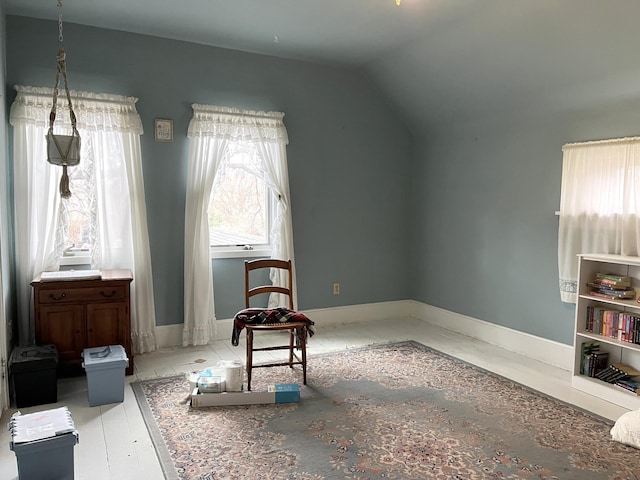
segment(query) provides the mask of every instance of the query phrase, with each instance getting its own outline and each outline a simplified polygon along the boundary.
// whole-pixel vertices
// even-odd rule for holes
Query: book
[[[613,366],[622,371],[626,373],[627,375],[631,377],[640,376],[640,371],[636,369],[635,368],[622,363],[614,363]]]
[[[611,284],[601,281],[595,280],[586,284],[587,286],[598,289],[612,291],[616,292],[619,291],[635,291],[631,286],[628,286]]]
[[[630,288],[631,286],[631,280],[627,281],[618,282],[616,281],[604,279],[597,279],[597,281],[603,285],[606,285],[611,287],[622,288]]]
[[[591,353],[598,351],[600,347],[599,343],[593,342],[584,342],[581,346],[581,358],[580,373],[586,376],[588,369],[588,364],[590,357]]]
[[[631,277],[623,275],[610,273],[597,273],[596,276],[597,279],[604,282],[617,285],[624,285],[631,286]]]
[[[615,385],[619,386],[627,390],[636,394],[636,395],[640,395],[640,382],[629,379],[623,379],[615,381]]]
[[[591,296],[612,300],[616,300],[635,299],[635,292],[633,291],[626,293],[622,295],[614,294],[611,292],[597,290],[599,291],[590,291],[589,294]],[[640,303],[640,298],[638,300]]]
[[[595,352],[590,355],[589,362],[589,366],[587,375],[590,377],[594,377],[604,369],[606,368],[609,356],[608,352]]]
[[[605,382],[609,383],[613,383],[619,380],[628,379],[629,375],[624,371],[620,369],[613,365],[610,365],[596,375],[596,378]]]

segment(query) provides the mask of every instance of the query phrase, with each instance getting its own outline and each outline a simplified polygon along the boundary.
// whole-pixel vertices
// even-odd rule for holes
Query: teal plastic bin
[[[84,360],[82,365],[86,372],[88,393],[89,406],[96,406],[114,403],[121,403],[124,399],[125,371],[129,364],[129,360],[123,346],[119,345],[109,345],[111,346],[88,348],[83,350],[82,356]]]

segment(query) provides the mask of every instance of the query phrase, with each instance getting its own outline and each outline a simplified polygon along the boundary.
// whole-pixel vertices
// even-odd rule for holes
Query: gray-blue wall
[[[521,112],[478,119],[462,119],[454,124],[443,124],[438,128],[431,128],[417,148],[413,164],[413,200],[412,223],[416,226],[413,256],[420,267],[413,271],[412,298],[445,309],[569,345],[573,344],[574,306],[560,302],[558,283],[558,217],[553,213],[559,209],[562,168],[562,145],[566,143],[637,135],[640,127],[640,98],[619,104],[591,97],[589,105]]]
[[[410,245],[412,232],[409,224],[412,136],[362,71],[293,61],[108,30],[65,24],[64,34],[70,88],[139,97],[137,106],[146,132],[141,141],[158,326],[183,322],[183,269],[184,213],[188,147],[186,132],[193,103],[224,105],[257,110],[283,111],[290,140],[288,156],[300,309],[307,309],[406,299],[410,297]],[[54,86],[57,45],[57,22],[7,16],[7,87],[10,103],[14,97],[13,85]],[[242,260],[214,260],[214,282],[217,319],[229,318],[243,306]],[[174,119],[174,143],[158,143],[153,140],[153,118]],[[341,282],[341,296],[332,295],[332,282]]]

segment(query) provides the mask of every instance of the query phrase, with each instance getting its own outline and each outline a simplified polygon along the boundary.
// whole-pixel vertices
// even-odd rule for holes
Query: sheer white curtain
[[[294,257],[292,219],[290,205],[290,197],[286,151],[286,143],[261,141],[257,145],[258,151],[262,158],[270,186],[276,198],[276,210],[270,238],[272,249],[272,258],[292,260],[293,279],[294,287],[296,283]],[[285,286],[288,281],[287,272],[281,269],[271,269],[270,278],[273,284]],[[287,295],[274,293],[269,297],[269,307],[274,307],[280,305],[287,305]],[[293,288],[294,304],[297,308],[297,288]]]
[[[190,146],[185,215],[185,265],[184,269],[185,285],[185,313],[183,335],[183,346],[205,344],[215,335],[214,292],[210,253],[210,243],[207,210],[216,173],[224,159],[228,141],[246,141],[255,144],[263,162],[269,184],[278,198],[276,220],[271,233],[272,257],[294,260],[292,227],[286,156],[287,134],[283,121],[284,114],[277,112],[259,112],[207,105],[193,104],[194,113],[188,129]]]
[[[155,350],[155,313],[152,284],[152,275],[141,161],[140,136],[143,132],[140,118],[135,108],[136,98],[113,95],[71,91],[73,105],[78,121],[77,125],[82,140],[81,165],[89,164],[91,179],[87,184],[95,203],[88,213],[93,220],[90,239],[92,268],[127,268],[132,270],[134,279],[131,285],[132,344],[135,354]],[[11,108],[10,122],[14,129],[14,187],[16,230],[16,265],[19,302],[19,332],[21,343],[33,342],[34,335],[30,312],[32,307],[30,282],[39,271],[58,269],[62,253],[67,201],[60,198],[58,186],[61,171],[47,162],[45,137],[52,103],[52,89],[17,86],[17,96]],[[70,133],[68,107],[59,101],[55,127],[56,133]]]
[[[575,304],[577,287],[578,253],[607,253],[637,256],[640,251],[640,177],[640,138],[625,138],[563,145],[563,158],[558,248],[559,280],[562,301]]]

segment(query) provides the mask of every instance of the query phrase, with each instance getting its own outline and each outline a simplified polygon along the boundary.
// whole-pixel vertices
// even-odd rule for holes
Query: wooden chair
[[[306,349],[311,321],[306,321],[288,321],[272,323],[243,323],[246,330],[246,356],[247,390],[251,391],[252,369],[288,365],[291,369],[295,365],[302,365],[303,382],[306,386],[307,353]],[[245,261],[245,304],[247,309],[251,308],[250,301],[251,297],[262,294],[277,293],[288,295],[288,310],[292,311],[298,316],[304,316],[295,312],[293,297],[293,280],[291,260],[262,259],[262,260]],[[250,272],[262,269],[271,269],[272,267],[289,271],[287,287],[268,285],[262,285],[250,288]],[[254,347],[254,334],[258,332],[273,332],[288,331],[288,344],[282,344],[258,348]],[[276,350],[289,350],[288,361],[254,364],[253,359],[253,353],[261,351],[273,351]]]

